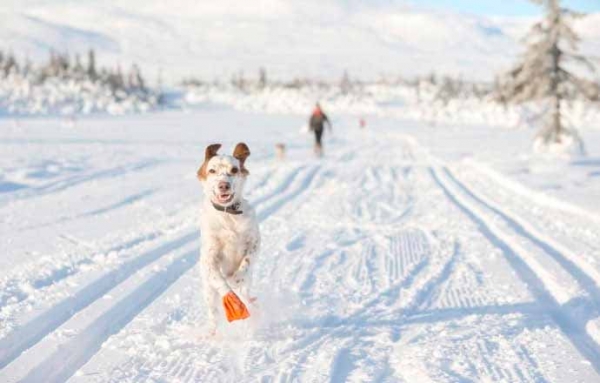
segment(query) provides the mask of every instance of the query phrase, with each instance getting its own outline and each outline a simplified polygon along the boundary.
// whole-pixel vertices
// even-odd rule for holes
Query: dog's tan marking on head
[[[250,151],[248,147],[245,143],[238,143],[235,148],[233,153],[233,157],[239,160],[240,164],[240,170],[243,175],[248,175],[249,171],[245,167],[245,161],[250,154]]]
[[[197,177],[202,181],[206,179],[207,175],[207,165],[211,158],[212,158],[217,155],[217,153],[221,146],[221,144],[210,144],[205,150],[205,158],[203,163],[197,172]]]

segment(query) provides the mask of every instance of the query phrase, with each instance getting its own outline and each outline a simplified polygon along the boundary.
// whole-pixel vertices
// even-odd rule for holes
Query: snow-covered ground
[[[500,129],[487,126],[435,126],[398,119],[368,117],[365,131],[358,128],[357,116],[334,114],[334,135],[326,135],[326,156],[319,161],[311,156],[310,136],[299,134],[305,116],[247,113],[221,108],[118,117],[90,117],[66,123],[58,117],[0,121],[0,381],[5,382],[255,382],[329,381],[428,382],[597,382],[600,378],[600,159],[600,131],[587,129],[582,134],[588,145],[588,158],[557,161],[530,156],[533,131]],[[260,306],[246,323],[222,324],[219,338],[207,341],[197,337],[207,312],[201,301],[202,284],[197,270],[201,189],[194,175],[208,143],[223,142],[229,151],[237,141],[246,141],[252,150],[247,198],[256,205],[264,241],[255,273]],[[274,144],[286,142],[289,157],[281,163],[274,159]]]

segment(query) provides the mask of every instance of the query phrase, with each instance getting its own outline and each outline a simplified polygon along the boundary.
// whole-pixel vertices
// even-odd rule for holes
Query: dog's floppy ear
[[[233,157],[239,160],[242,174],[247,175],[249,174],[249,172],[245,167],[245,161],[250,154],[250,151],[248,147],[245,143],[238,143],[235,148],[233,153]]]
[[[207,176],[206,171],[206,167],[211,158],[212,158],[217,155],[217,153],[221,146],[221,144],[212,144],[208,146],[207,146],[205,150],[205,158],[203,163],[197,172],[197,177],[201,180],[205,180]]]

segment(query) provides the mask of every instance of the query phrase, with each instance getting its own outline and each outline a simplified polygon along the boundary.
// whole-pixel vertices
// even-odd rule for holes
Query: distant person
[[[314,132],[315,136],[315,154],[320,157],[323,151],[322,146],[322,136],[324,129],[324,124],[327,123],[329,128],[330,132],[332,131],[332,126],[330,121],[325,113],[323,112],[319,103],[316,103],[315,108],[312,113],[309,123],[310,129]]]

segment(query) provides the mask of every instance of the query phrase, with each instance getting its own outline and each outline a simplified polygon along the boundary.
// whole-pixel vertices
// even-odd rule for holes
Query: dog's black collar
[[[211,201],[214,208],[219,211],[234,215],[239,215],[243,214],[243,211],[239,210],[241,203],[237,202],[231,205],[226,207],[216,204],[215,203]]]

